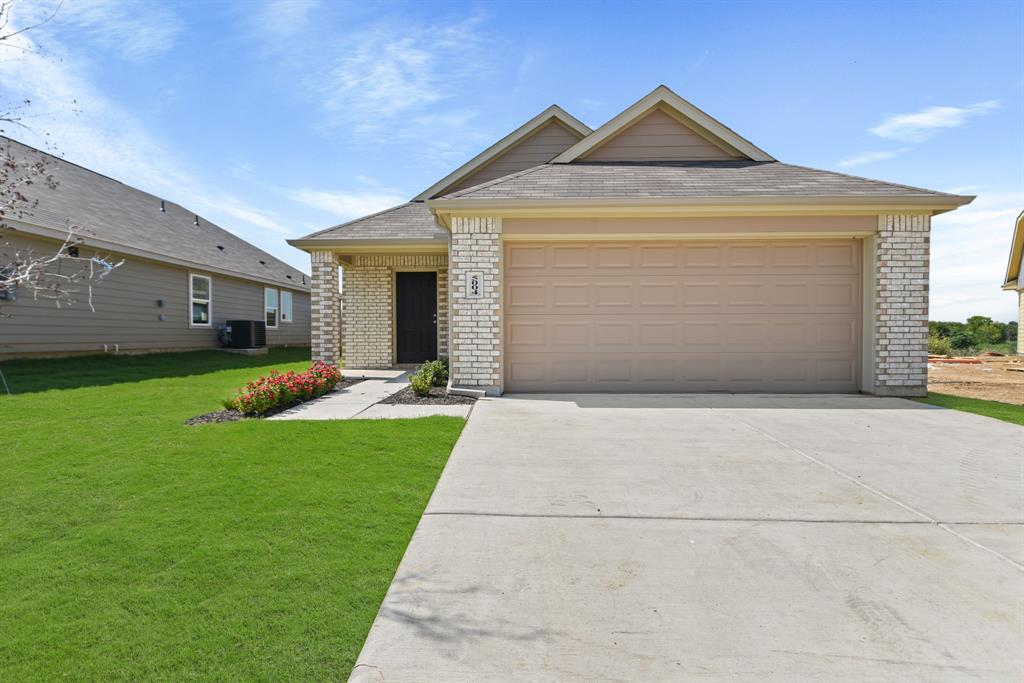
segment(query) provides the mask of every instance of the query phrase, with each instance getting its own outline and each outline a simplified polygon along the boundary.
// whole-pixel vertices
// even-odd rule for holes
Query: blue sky
[[[18,136],[33,145],[45,133],[66,158],[180,203],[308,272],[307,256],[285,244],[287,239],[405,201],[553,102],[595,128],[662,82],[782,161],[977,196],[974,205],[933,221],[932,319],[961,319],[973,313],[1014,320],[1015,295],[1000,291],[1015,216],[1024,206],[1024,11],[1020,2],[815,2],[611,3],[589,2],[388,3],[275,0],[166,2],[130,0],[66,0],[52,21],[18,38],[42,55],[7,48],[0,56],[0,86],[4,99],[29,98],[33,133]],[[18,0],[13,22],[22,25],[57,5],[51,0]]]

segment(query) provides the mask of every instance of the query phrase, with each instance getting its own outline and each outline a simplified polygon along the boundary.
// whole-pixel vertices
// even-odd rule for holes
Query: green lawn
[[[1004,403],[929,392],[928,398],[918,398],[913,400],[923,403],[982,415],[1024,426],[1024,406]]]
[[[464,423],[460,419],[444,417],[401,421],[289,422],[252,421],[185,427],[183,419],[220,408],[219,401],[249,379],[270,369],[306,368],[309,350],[273,350],[268,357],[250,358],[214,352],[126,357],[99,357],[0,363],[15,394],[0,399],[0,680],[345,680],[433,487]]]

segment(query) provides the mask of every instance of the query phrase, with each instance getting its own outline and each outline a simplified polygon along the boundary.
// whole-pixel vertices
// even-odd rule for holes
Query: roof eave
[[[310,292],[310,286],[289,280],[272,277],[265,277],[158,253],[86,235],[78,235],[84,245],[90,248],[139,258],[148,261],[173,265],[198,271],[218,274],[239,279],[286,287],[304,292]],[[8,222],[12,229],[26,234],[49,239],[62,240],[67,237],[67,231],[36,225],[19,220]],[[303,277],[309,277],[298,270]]]
[[[308,239],[300,238],[287,240],[288,244],[307,252],[322,250],[338,251],[350,248],[356,249],[377,248],[384,250],[399,249],[414,251],[418,249],[435,251],[440,250],[446,250],[448,242],[447,236],[429,239],[413,238],[389,238],[357,239],[340,237]]]
[[[953,210],[970,202],[974,197],[950,195],[932,196],[827,196],[663,197],[534,199],[479,199],[465,198],[428,200],[426,204],[440,220],[447,215],[464,215],[468,212],[483,211],[500,212],[503,216],[544,211],[554,214],[575,214],[590,213],[597,215],[616,212],[673,215],[720,213],[750,214],[769,210],[774,213],[801,213],[831,211],[868,213],[922,211],[933,215]]]
[[[1004,281],[1003,289],[1019,289],[1020,273],[1022,262],[1024,259],[1024,210],[1018,216],[1015,222],[1014,233],[1011,242],[1011,246],[1007,269]]]

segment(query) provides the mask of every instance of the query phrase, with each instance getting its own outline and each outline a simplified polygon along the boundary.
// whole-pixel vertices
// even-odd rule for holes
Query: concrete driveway
[[[854,396],[509,396],[478,402],[397,573],[352,675],[356,681],[941,681],[1020,681],[1024,675],[1024,427],[901,400]]]

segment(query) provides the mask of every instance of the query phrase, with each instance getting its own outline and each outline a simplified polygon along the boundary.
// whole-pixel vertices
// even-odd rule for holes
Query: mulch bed
[[[237,410],[227,409],[208,413],[191,418],[185,421],[185,425],[193,425],[231,422],[246,419],[260,419],[279,414],[304,402],[298,401],[289,404],[275,407],[259,415],[246,415]],[[364,378],[343,378],[332,391],[323,396],[328,396],[332,393],[364,381]]]
[[[471,397],[449,394],[444,387],[434,387],[428,396],[422,397],[415,394],[411,387],[406,387],[395,394],[380,401],[379,404],[402,405],[463,405],[475,403],[476,399]]]

